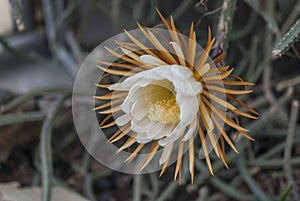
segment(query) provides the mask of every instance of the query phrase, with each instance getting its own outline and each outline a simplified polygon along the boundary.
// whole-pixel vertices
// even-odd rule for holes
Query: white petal
[[[177,80],[172,81],[176,92],[179,93],[181,92],[182,93],[187,96],[197,96],[203,90],[202,85],[200,82],[192,82],[188,81],[185,79],[178,76],[176,79]]]
[[[199,109],[199,97],[191,96],[185,96],[180,93],[177,93],[176,96],[176,100],[178,104],[180,111],[180,124],[182,127],[191,124],[194,118],[197,114]]]
[[[176,130],[175,128],[170,136],[165,138],[158,141],[159,145],[165,147],[165,146],[175,142],[177,140],[181,137],[184,132],[185,128],[184,129],[182,128],[177,128]]]
[[[146,132],[147,130],[147,129],[139,127],[134,123],[133,122],[132,120],[131,123],[131,127],[130,125],[132,131],[133,130],[135,132]]]
[[[139,82],[135,84],[129,92],[128,96],[131,103],[135,102],[138,98],[145,96],[144,95],[153,93],[156,90],[152,88],[148,89],[147,87],[144,87],[152,83],[153,81],[150,82],[146,82],[148,83],[144,85],[143,83]]]
[[[118,126],[122,126],[129,122],[131,119],[131,118],[129,114],[125,114],[121,116],[116,119],[115,121]]]
[[[173,83],[175,88],[176,89],[186,93],[189,95],[195,95],[199,94],[202,90],[202,86],[201,83],[196,81],[193,77],[193,73],[186,67],[185,67],[178,65],[165,65],[167,66],[162,66],[141,72],[124,80],[121,84],[123,88],[131,87],[137,83],[138,82],[142,82],[138,84],[141,85],[145,86],[150,83],[154,80],[162,80],[166,79]]]
[[[145,107],[141,108],[140,110],[135,112],[133,115],[134,118],[138,120],[142,120],[148,113],[148,109],[146,105]]]
[[[129,77],[122,82],[122,87],[130,87],[137,83],[139,81],[144,80],[156,80],[169,79],[166,77],[172,77],[172,72],[169,65],[165,65],[167,66],[162,66],[148,70],[140,72],[133,76]]]
[[[140,59],[143,63],[152,65],[157,66],[167,65],[167,64],[158,58],[154,57],[151,55],[143,55],[139,57],[141,58]]]
[[[128,97],[129,101],[132,103],[133,103],[139,98],[143,96],[143,93],[142,93],[144,89],[141,87],[137,87],[132,89],[131,89],[127,97]]]
[[[137,86],[142,87],[140,86],[145,86],[152,82],[154,80],[152,79],[147,79],[144,75],[149,73],[147,72],[151,70],[147,70],[145,71],[140,72],[133,76],[126,78],[121,84],[122,87],[125,88]]]
[[[192,71],[191,71],[186,67],[185,67],[178,65],[172,65],[171,68],[172,73],[181,77],[185,79],[192,80],[190,81],[195,81],[195,79],[189,79],[192,78],[193,74]]]
[[[176,125],[175,125],[173,130],[169,133],[167,133],[166,137],[170,137],[171,136],[175,133],[180,129],[180,125],[178,124]]]
[[[131,116],[132,116],[137,120],[142,120],[148,112],[148,108],[143,99],[143,97],[140,98],[134,102],[131,108],[130,112]]]
[[[193,121],[192,124],[190,124],[189,128],[183,139],[183,141],[185,141],[189,140],[189,139],[195,132],[197,124],[197,116],[196,116]]]
[[[149,139],[138,139],[137,137],[137,143],[141,144],[145,144],[150,142],[153,140]]]
[[[142,77],[137,75],[141,73],[137,73],[136,75],[126,78],[121,84],[121,87],[126,88],[130,88],[136,83],[140,80],[141,80]]]
[[[173,124],[166,124],[162,130],[156,135],[154,139],[157,140],[162,138],[170,134],[174,128],[176,126]]]
[[[173,149],[173,145],[175,144],[172,143],[168,145],[163,149],[163,150],[162,154],[159,160],[159,164],[161,165],[167,161],[170,157]]]
[[[146,132],[150,126],[154,123],[147,117],[143,118],[142,120],[138,121],[137,120],[133,118],[131,122],[131,129],[136,132]]]
[[[143,139],[148,139],[148,138],[145,132],[139,132],[136,137],[136,138]]]
[[[159,122],[155,122],[148,130],[147,132],[147,136],[152,139],[159,133],[163,130],[165,124]]]
[[[140,127],[147,128],[148,128],[152,125],[152,121],[147,117],[143,118],[143,119],[139,121],[135,121],[135,119],[133,119],[135,124]]]
[[[146,135],[146,133],[138,133],[136,137],[137,143],[144,144],[148,143],[149,142],[153,140],[151,139],[149,139]]]
[[[130,110],[131,105],[129,101],[129,97],[127,96],[124,100],[122,104],[121,103],[121,108],[123,111],[124,112],[128,114]]]

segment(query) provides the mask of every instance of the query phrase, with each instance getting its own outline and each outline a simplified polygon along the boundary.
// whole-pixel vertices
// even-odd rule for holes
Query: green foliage
[[[291,184],[290,186],[289,186],[280,194],[279,201],[287,201],[287,199],[289,196],[291,192],[293,187],[292,186]]]
[[[282,56],[298,39],[300,35],[300,19],[298,19],[295,23],[281,39],[276,43],[275,47],[272,52],[272,56],[275,58],[278,58]]]

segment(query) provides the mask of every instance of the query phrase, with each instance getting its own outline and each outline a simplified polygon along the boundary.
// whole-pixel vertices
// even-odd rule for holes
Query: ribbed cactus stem
[[[218,27],[218,31],[219,35],[218,41],[222,43],[223,45],[223,49],[226,51],[228,47],[228,41],[233,19],[234,14],[236,7],[237,0],[224,0],[223,3],[222,7],[222,11],[220,15]]]
[[[282,56],[298,39],[300,35],[300,19],[298,19],[295,23],[281,39],[276,43],[275,47],[272,52],[273,59],[274,58],[278,58]]]

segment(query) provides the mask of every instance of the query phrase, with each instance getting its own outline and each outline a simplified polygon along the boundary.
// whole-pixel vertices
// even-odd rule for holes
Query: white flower
[[[172,162],[173,154],[177,155],[174,175],[174,179],[178,178],[180,184],[183,170],[183,163],[182,158],[184,150],[188,150],[189,162],[189,169],[192,183],[194,178],[194,168],[195,148],[199,151],[199,144],[193,134],[198,134],[207,166],[212,175],[213,170],[209,155],[209,145],[228,168],[225,153],[225,142],[237,153],[237,149],[222,124],[230,127],[249,139],[253,139],[247,134],[248,130],[240,126],[237,116],[242,116],[253,119],[257,118],[258,113],[234,96],[252,92],[246,87],[253,85],[232,74],[233,70],[226,66],[215,68],[213,64],[219,64],[225,56],[224,52],[217,54],[210,60],[209,56],[216,39],[211,37],[211,32],[209,28],[207,43],[203,51],[196,44],[196,34],[192,23],[189,36],[186,40],[176,29],[173,19],[169,22],[157,11],[167,29],[166,35],[162,34],[160,31],[138,25],[140,30],[137,39],[132,33],[125,31],[131,42],[118,42],[121,52],[107,48],[108,53],[118,59],[114,63],[98,60],[101,65],[99,67],[107,76],[114,75],[128,77],[118,84],[105,84],[100,82],[97,86],[101,88],[111,90],[109,93],[94,97],[104,102],[94,109],[99,110],[99,114],[106,116],[99,125],[103,129],[109,128],[118,125],[119,129],[111,135],[107,142],[114,143],[122,139],[127,141],[122,143],[117,152],[131,148],[131,154],[124,162],[130,162],[140,153],[146,153],[137,170],[145,168],[153,158],[157,151],[163,150],[158,163],[162,166],[161,176]],[[245,86],[242,90],[229,88],[231,86]],[[235,104],[242,107],[252,114],[239,110]],[[232,101],[235,105],[232,105],[228,100]]]
[[[131,129],[137,133],[136,139],[138,143],[148,143],[157,139],[160,146],[165,147],[174,142],[184,135],[184,141],[188,140],[196,130],[197,116],[199,105],[199,95],[202,91],[202,87],[201,83],[196,81],[191,71],[186,67],[178,65],[164,65],[158,66],[162,63],[149,55],[145,55],[140,58],[146,63],[158,65],[152,69],[141,72],[124,80],[122,83],[115,84],[108,88],[111,90],[117,90],[128,91],[128,95],[120,106],[125,114],[117,118],[116,122],[118,126],[122,126],[131,121]],[[188,126],[188,132],[185,131]],[[165,162],[162,159],[160,163]]]

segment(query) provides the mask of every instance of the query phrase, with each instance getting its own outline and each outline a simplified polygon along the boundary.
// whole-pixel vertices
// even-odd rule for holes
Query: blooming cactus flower
[[[209,57],[216,39],[211,39],[211,33],[209,28],[207,44],[199,56],[196,49],[196,35],[192,23],[188,40],[184,40],[176,28],[172,16],[170,22],[165,19],[159,11],[158,12],[171,37],[172,41],[167,41],[169,46],[173,50],[170,54],[164,44],[166,38],[149,28],[145,28],[138,24],[144,38],[148,40],[155,48],[150,48],[127,31],[125,32],[132,42],[128,43],[117,42],[125,55],[121,55],[115,51],[107,48],[108,52],[119,60],[113,63],[97,61],[102,65],[98,67],[105,72],[106,76],[117,75],[126,77],[123,81],[113,84],[97,84],[98,87],[109,89],[110,93],[94,97],[100,100],[110,100],[110,102],[99,105],[94,109],[107,116],[99,125],[104,129],[117,125],[119,129],[108,140],[111,144],[126,138],[123,145],[119,148],[118,152],[134,146],[132,153],[126,162],[132,161],[138,153],[141,153],[143,149],[147,149],[147,154],[139,166],[140,170],[144,169],[150,162],[157,151],[163,149],[158,163],[162,166],[161,175],[165,172],[169,164],[171,155],[175,150],[174,145],[178,145],[174,180],[178,177],[181,182],[184,147],[188,149],[189,159],[189,170],[192,182],[194,178],[194,171],[195,133],[198,134],[209,171],[213,174],[211,162],[209,155],[209,141],[214,151],[227,168],[225,153],[225,141],[234,151],[238,152],[230,137],[223,128],[222,121],[227,125],[249,139],[254,140],[247,134],[248,130],[240,126],[237,116],[242,116],[256,120],[258,113],[236,98],[234,95],[246,94],[252,92],[246,87],[254,84],[243,81],[240,77],[232,75],[233,70],[227,66],[213,67],[219,64],[225,56],[224,52],[214,55],[211,62]],[[244,86],[240,90],[223,87],[230,86]],[[236,108],[240,106],[247,110],[250,114]],[[107,68],[111,66],[116,68]]]

